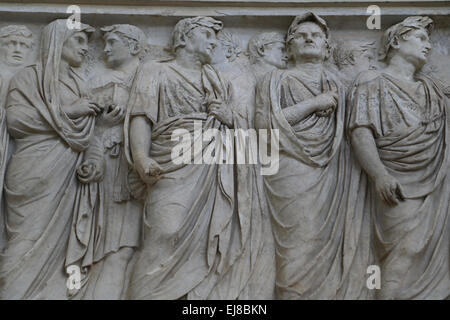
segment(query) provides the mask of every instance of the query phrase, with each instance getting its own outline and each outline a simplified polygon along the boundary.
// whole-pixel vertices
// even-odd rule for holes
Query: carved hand
[[[331,108],[324,110],[315,112],[317,113],[315,114],[319,117],[328,117],[332,114],[335,109],[336,108],[331,107]]]
[[[97,103],[91,102],[86,99],[82,98],[80,98],[72,104],[70,105],[66,105],[62,106],[63,110],[66,114],[68,117],[73,119],[89,115],[94,115],[94,116],[102,111],[102,109]]]
[[[329,116],[333,110],[337,107],[338,103],[338,95],[335,91],[331,91],[319,95],[314,98],[312,102],[314,106],[316,112],[325,111],[320,114],[325,114],[323,115],[317,115],[322,116]]]
[[[77,176],[79,181],[85,184],[102,181],[104,176],[105,166],[105,162],[103,157],[99,159],[88,159],[83,162],[77,169]]]
[[[209,114],[213,116],[218,120],[229,127],[233,127],[233,115],[230,107],[222,101],[216,99],[209,102],[208,109]]]
[[[125,108],[124,106],[116,105],[112,105],[103,112],[98,119],[98,124],[105,127],[111,127],[116,125],[122,122],[125,116]]]
[[[396,179],[386,173],[385,175],[380,176],[375,179],[376,190],[379,197],[389,205],[392,206],[398,205],[399,201],[404,201],[405,197],[400,184]]]
[[[141,178],[146,184],[150,185],[154,184],[158,180],[159,180],[162,169],[157,162],[149,157],[144,157],[136,159],[135,164],[135,168]]]

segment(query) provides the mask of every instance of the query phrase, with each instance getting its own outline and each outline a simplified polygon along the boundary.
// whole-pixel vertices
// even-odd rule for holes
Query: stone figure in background
[[[86,289],[82,295],[84,299],[119,299],[126,282],[126,271],[133,254],[139,243],[142,224],[142,204],[131,196],[128,177],[130,170],[124,151],[123,126],[130,91],[141,57],[145,55],[146,37],[142,30],[132,25],[120,24],[101,28],[104,42],[104,53],[107,70],[96,76],[90,82],[93,97],[104,110],[103,114],[98,118],[94,133],[96,137],[95,141],[88,147],[83,165],[87,167],[91,162],[100,161],[103,166],[101,179],[98,183],[98,193],[99,199],[94,208],[93,221],[95,232],[89,241],[93,242],[92,246],[88,246],[84,257],[83,268],[91,267]],[[87,177],[81,175],[80,180],[84,183],[95,183],[93,176]],[[73,241],[77,242],[77,237],[73,237]]]
[[[160,63],[150,62],[143,65],[138,72],[130,98],[129,111],[125,125],[125,134],[129,133],[130,160],[147,186],[144,214],[144,241],[137,253],[137,260],[132,274],[127,297],[131,299],[238,299],[245,292],[259,254],[263,236],[261,228],[261,214],[252,214],[251,209],[251,189],[246,180],[251,173],[248,167],[218,163],[225,155],[221,150],[227,147],[225,140],[228,128],[236,128],[247,123],[233,111],[232,90],[228,82],[210,65],[216,43],[216,33],[222,29],[222,22],[209,17],[184,18],[175,25],[170,44],[176,59]],[[170,138],[181,138],[188,149],[179,150],[188,161],[174,161],[172,149],[180,146],[180,140]],[[215,141],[202,143],[203,133],[209,129],[216,129]],[[211,161],[200,158],[207,153],[212,156]],[[246,250],[252,250],[249,258]],[[191,153],[194,144],[198,147]],[[211,153],[211,145],[216,154]],[[185,134],[180,136],[181,128]]]
[[[266,198],[264,192],[260,165],[254,156],[254,161],[249,168],[249,174],[246,179],[248,187],[252,189],[250,196],[251,206],[248,214],[252,216],[253,221],[257,221],[260,225],[254,226],[253,234],[260,234],[264,237],[259,241],[260,247],[255,246],[250,250],[246,250],[242,259],[249,260],[248,265],[254,265],[253,272],[245,291],[240,294],[240,299],[274,299],[275,269],[274,246]],[[222,76],[231,84],[233,95],[237,98],[234,102],[234,111],[246,122],[241,124],[241,129],[254,129],[254,98],[255,82],[246,56],[241,54],[240,41],[236,36],[225,30],[221,30],[217,36],[217,44],[214,50],[212,65],[220,71]],[[257,142],[249,139],[247,143],[249,150],[257,150]],[[250,143],[256,144],[252,147]],[[253,259],[251,264],[249,259]]]
[[[0,190],[3,190],[3,181],[7,162],[11,152],[9,135],[7,131],[6,122],[6,113],[4,106],[6,99],[7,91],[11,77],[27,63],[30,54],[33,47],[33,36],[27,27],[19,25],[10,25],[0,29],[0,65],[2,71],[0,77]],[[2,249],[5,239],[3,192],[0,191],[0,250]]]
[[[325,20],[310,12],[294,18],[287,34],[287,50],[290,62],[287,70],[275,70],[265,76],[257,86],[255,127],[279,130],[279,170],[276,174],[263,176],[272,218],[276,250],[276,293],[278,299],[347,299],[366,298],[365,283],[365,274],[369,258],[369,238],[365,229],[368,225],[357,205],[356,193],[350,191],[358,188],[358,181],[352,186],[353,170],[348,147],[344,138],[345,95],[343,86],[323,65],[329,55],[329,31]]]
[[[378,299],[444,299],[449,297],[450,291],[449,254],[450,250],[449,201],[450,191],[449,168],[448,103],[441,88],[432,78],[418,73],[426,62],[431,46],[429,38],[434,23],[429,17],[413,16],[388,28],[383,35],[380,50],[380,59],[387,63],[387,67],[379,72],[369,71],[360,75],[349,97],[351,104],[351,115],[348,127],[354,151],[371,182],[367,199],[374,222],[375,248],[381,269],[381,288],[378,292]]]
[[[0,256],[0,299],[64,299],[66,295],[66,276],[64,268],[64,262],[78,187],[76,171],[82,160],[83,152],[87,147],[94,125],[96,113],[100,111],[99,107],[91,102],[84,82],[74,69],[81,66],[88,50],[88,36],[94,29],[82,23],[80,30],[68,30],[65,19],[53,21],[43,29],[38,62],[21,70],[11,81],[6,106],[8,130],[17,145],[8,166],[5,177],[6,218],[8,230],[6,248]]]
[[[352,82],[360,72],[370,70],[375,68],[374,61],[375,42],[368,41],[348,40],[338,41],[337,45],[333,51],[333,58],[341,74],[340,80],[348,87],[350,86]]]
[[[2,77],[11,77],[16,73],[17,69],[25,66],[29,62],[30,54],[32,50],[34,41],[33,40],[33,36],[31,32],[26,26],[20,25],[11,25],[0,28],[0,64],[2,67]]]
[[[286,68],[288,58],[286,52],[285,35],[275,32],[258,33],[250,39],[248,45],[249,60],[250,60],[252,71],[256,79],[261,79],[266,73],[276,69],[274,68],[282,69]]]

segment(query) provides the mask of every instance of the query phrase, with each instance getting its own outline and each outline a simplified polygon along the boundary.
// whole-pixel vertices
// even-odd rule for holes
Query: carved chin
[[[9,56],[8,62],[13,65],[17,65],[21,64],[24,60],[24,58],[20,56],[11,56],[10,58]]]
[[[303,51],[299,52],[298,57],[303,58],[319,58],[323,60],[324,56],[323,52],[319,51],[321,50],[313,49],[309,49],[311,50],[301,50]]]

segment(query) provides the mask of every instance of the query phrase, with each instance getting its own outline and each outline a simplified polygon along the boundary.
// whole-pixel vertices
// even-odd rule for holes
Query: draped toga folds
[[[76,170],[82,159],[81,150],[86,147],[94,122],[94,117],[83,117],[74,122],[74,136],[69,131],[67,139],[75,145],[67,144],[55,129],[56,124],[40,97],[38,68],[33,66],[25,69],[12,79],[6,108],[8,129],[16,144],[16,149],[9,163],[5,179],[6,216],[8,239],[4,252],[0,257],[0,296],[5,299],[61,299],[65,297],[66,287],[66,275],[64,269],[64,262],[78,183],[76,179]],[[82,80],[73,72],[71,76],[77,87],[71,86],[70,82],[60,81],[58,87],[60,97],[66,103],[72,103],[84,94],[77,88],[83,88]]]
[[[218,130],[216,153],[223,147],[227,127],[207,114],[207,101],[213,99],[220,99],[231,105],[232,94],[230,87],[212,66],[204,66],[202,72],[182,68],[173,61],[160,63],[145,63],[135,78],[135,85],[131,92],[128,118],[135,116],[144,116],[152,125],[150,156],[162,166],[163,172],[159,180],[147,188],[144,213],[143,244],[137,253],[137,259],[129,287],[128,299],[177,299],[181,298],[196,299],[236,299],[244,291],[254,269],[262,243],[261,224],[261,214],[254,214],[251,210],[251,188],[246,180],[252,174],[247,165],[193,163],[199,154],[188,154],[191,164],[175,164],[171,158],[172,150],[180,141],[170,139],[177,129],[184,129],[193,136],[192,145],[198,139],[202,139],[202,135],[193,135],[195,126],[204,131],[214,128]],[[241,120],[235,113],[234,128],[240,127]],[[205,151],[209,144],[200,141],[201,151]],[[126,135],[129,121],[125,122]]]
[[[448,101],[438,84],[430,77],[420,76],[416,79],[421,83],[424,94],[421,101],[410,94],[400,80],[384,73],[369,72],[361,74],[349,96],[351,103],[351,112],[348,128],[350,132],[356,128],[363,127],[371,129],[380,158],[388,173],[401,184],[406,200],[392,207],[384,203],[376,194],[373,183],[369,187],[368,203],[374,223],[375,248],[381,267],[382,277],[387,281],[401,282],[392,297],[398,299],[446,299],[450,294],[450,239],[449,212],[450,181],[448,177],[449,166],[448,127]],[[404,277],[395,271],[400,267]]]
[[[60,74],[61,55],[64,42],[78,30],[68,30],[65,18],[51,23],[44,28],[41,37],[41,49],[38,63],[24,69],[14,76],[10,83],[6,105],[8,131],[15,141],[16,148],[8,165],[5,178],[5,192],[7,235],[6,247],[0,256],[0,299],[65,299],[67,290],[64,263],[77,192],[79,188],[76,176],[76,170],[82,159],[82,153],[88,146],[95,120],[95,116],[84,116],[72,119],[64,112],[63,105],[78,106],[76,102],[81,98],[88,99],[88,92],[81,77],[71,68]],[[89,26],[82,24],[80,30],[93,31]]]
[[[344,138],[345,94],[343,88],[327,70],[323,69],[318,82],[294,70],[276,70],[266,75],[257,85],[256,100],[256,126],[279,131],[279,171],[273,175],[264,175],[264,183],[272,219],[276,250],[276,296],[281,299],[363,299],[368,297],[368,293],[365,289],[365,271],[371,259],[367,217],[363,216],[363,208],[357,203],[359,184],[365,182],[360,180],[360,170],[351,159],[347,143]],[[331,90],[338,92],[339,98],[337,109],[328,117],[321,117],[313,113],[291,126],[281,110]]]

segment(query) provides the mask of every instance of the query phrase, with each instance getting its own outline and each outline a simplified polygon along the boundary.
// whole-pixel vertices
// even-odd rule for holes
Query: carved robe
[[[63,43],[75,32],[67,29],[65,20],[58,20],[45,28],[42,37],[40,63],[23,69],[11,80],[6,107],[8,131],[15,140],[16,148],[6,171],[5,184],[6,215],[8,238],[4,252],[0,256],[0,299],[66,299],[66,274],[64,268],[65,257],[78,185],[75,171],[82,159],[82,152],[88,145],[95,118],[91,116],[80,117],[74,120],[70,119],[61,108],[61,104],[70,104],[82,97],[87,97],[87,91],[82,80],[72,69],[66,78],[59,75],[59,67]]]
[[[275,252],[270,219],[270,215],[268,211],[267,198],[264,191],[263,178],[261,174],[261,164],[256,153],[254,156],[254,164],[249,167],[251,173],[248,177],[248,186],[252,188],[251,195],[251,212],[254,222],[257,216],[261,216],[258,221],[260,225],[255,226],[254,230],[262,230],[259,242],[259,246],[247,251],[242,260],[253,260],[249,265],[254,265],[252,274],[247,285],[240,295],[238,299],[274,299],[275,277]],[[227,62],[219,66],[221,75],[229,81],[232,87],[233,95],[238,98],[234,107],[234,111],[239,114],[241,120],[240,125],[242,129],[247,129],[254,130],[255,100],[255,78],[246,59],[239,58],[231,63]],[[257,153],[257,141],[254,141],[255,145],[255,150]],[[253,146],[247,145],[249,149]]]
[[[380,158],[388,173],[400,182],[406,199],[391,207],[384,203],[376,194],[373,183],[370,184],[367,200],[374,223],[375,248],[381,267],[382,277],[394,281],[402,281],[399,289],[395,294],[395,299],[446,299],[450,294],[450,280],[449,195],[450,197],[448,130],[448,103],[443,92],[433,79],[423,76],[416,79],[422,83],[424,94],[422,103],[411,96],[399,80],[383,73],[369,72],[360,76],[349,96],[351,103],[351,113],[348,127],[350,131],[359,127],[369,128],[373,133]],[[402,267],[407,271],[404,279],[400,280],[392,271],[405,252],[412,259]]]
[[[105,164],[103,181],[82,186],[79,202],[87,205],[81,206],[75,217],[66,261],[66,265],[75,264],[80,264],[86,272],[87,278],[82,283],[84,288],[73,298],[80,299],[96,299],[95,290],[104,267],[104,259],[107,255],[115,253],[124,247],[136,248],[140,245],[142,222],[142,203],[133,197],[130,190],[129,177],[131,170],[125,155],[124,146],[123,123],[119,123],[100,132],[95,131],[94,134],[99,134],[91,142],[85,156],[85,160],[93,156],[102,160]],[[125,74],[110,69],[104,74],[91,80],[90,84],[93,97],[100,105],[107,106],[111,104],[122,106],[127,106],[130,91],[136,71],[136,67]],[[120,293],[124,288],[116,288]]]
[[[4,176],[6,168],[8,155],[9,139],[9,135],[7,131],[6,118],[6,111],[4,105],[4,101],[6,93],[5,85],[6,86],[4,79],[0,77],[0,97],[3,99],[0,103],[0,191],[0,252],[2,249],[6,238],[5,221],[4,211],[3,194],[3,190]]]
[[[251,172],[246,165],[239,166],[218,164],[194,164],[193,160],[200,154],[190,154],[191,164],[175,164],[171,158],[172,149],[179,142],[170,138],[176,129],[183,129],[192,134],[196,125],[205,130],[212,128],[218,129],[219,151],[225,140],[226,126],[207,114],[207,101],[214,98],[229,102],[231,98],[230,88],[212,67],[204,65],[202,74],[184,69],[172,62],[144,64],[137,76],[130,100],[130,116],[145,116],[152,125],[152,143],[149,155],[163,167],[162,178],[147,188],[144,215],[144,236],[142,248],[138,250],[137,259],[131,278],[128,298],[135,299],[236,299],[243,291],[254,269],[254,264],[261,247],[261,214],[252,214],[250,199],[251,188],[247,182]],[[200,142],[203,152],[209,144]],[[239,128],[239,122],[235,116],[234,126]],[[195,135],[193,143],[197,139],[202,139],[202,135]]]
[[[263,80],[257,87],[256,102],[257,112],[255,120],[258,128],[279,130],[279,171],[273,175],[264,175],[264,183],[272,218],[275,241],[277,274],[276,279],[276,289],[277,299],[348,299],[367,298],[368,294],[364,289],[365,283],[365,270],[370,262],[369,240],[367,219],[362,213],[362,209],[357,204],[360,172],[351,160],[348,147],[344,137],[343,130],[345,111],[345,96],[343,88],[328,71],[323,70],[318,83],[293,70],[283,71],[276,70],[265,76]],[[313,113],[291,127],[281,109],[291,106],[330,90],[339,92],[339,105],[329,117],[320,117]]]
[[[128,177],[130,169],[124,152],[123,133],[123,122],[105,130],[101,139],[98,147],[103,155],[106,163],[104,179],[99,183],[101,197],[100,206],[104,211],[103,217],[104,223],[100,237],[94,255],[94,261],[98,261],[110,253],[118,251],[122,247],[137,247],[139,244],[142,214],[142,205],[135,200],[130,193],[130,188],[128,184]],[[94,79],[91,83],[93,90],[93,94],[98,98],[106,100],[110,100],[117,105],[127,106],[129,94],[136,71],[131,69],[127,75],[117,74],[113,72]]]

